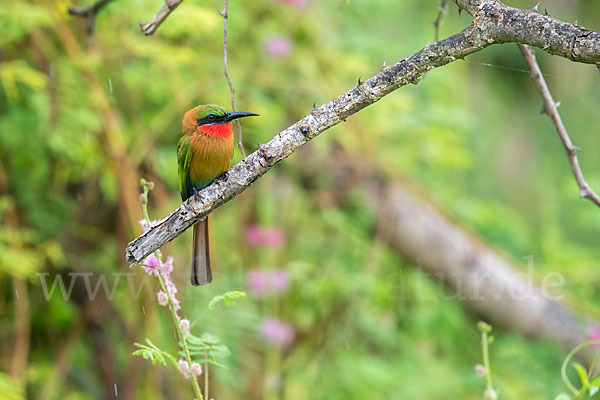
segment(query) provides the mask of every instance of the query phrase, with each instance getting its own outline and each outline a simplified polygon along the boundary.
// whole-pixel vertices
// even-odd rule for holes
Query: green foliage
[[[575,347],[567,356],[563,362],[561,369],[561,374],[563,381],[573,396],[563,393],[558,395],[554,400],[565,400],[591,398],[597,398],[596,394],[600,392],[600,371],[597,370],[597,363],[600,352],[597,353],[588,369],[587,367],[574,360],[575,355],[580,351],[584,349],[598,346],[600,340],[585,342]],[[574,384],[568,376],[568,366],[574,369],[579,380],[579,384]]]
[[[2,393],[2,398],[5,400],[25,400],[25,395],[21,386],[11,378],[8,374],[0,373],[0,393]]]
[[[189,347],[191,356],[196,358],[193,360],[196,362],[203,363],[206,359],[210,364],[227,369],[227,366],[218,362],[217,359],[222,359],[227,357],[231,354],[226,345],[221,344],[221,339],[216,335],[209,333],[205,333],[200,337],[195,336],[192,334],[187,334],[185,337]],[[182,351],[180,351],[180,355],[184,355]]]
[[[138,343],[134,343],[134,345],[139,348],[133,352],[132,355],[141,356],[145,359],[152,361],[152,364],[156,364],[158,362],[166,366],[167,364],[167,360],[171,361],[171,362],[176,369],[178,366],[174,356],[165,351],[164,351],[159,348],[147,338],[145,340],[147,345]]]
[[[236,291],[231,291],[225,293],[221,295],[216,296],[209,302],[208,307],[209,310],[213,310],[218,303],[222,301],[227,306],[231,306],[236,305],[234,299],[245,298],[246,296],[246,292]]]

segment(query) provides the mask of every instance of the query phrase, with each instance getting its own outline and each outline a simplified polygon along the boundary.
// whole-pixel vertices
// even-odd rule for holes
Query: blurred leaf
[[[21,386],[7,374],[0,372],[0,390],[1,396],[3,400],[25,400],[25,395]]]
[[[214,365],[227,369],[228,367],[216,361],[218,359],[228,357],[230,352],[227,346],[221,344],[221,339],[216,335],[209,333],[204,333],[201,337],[197,337],[191,334],[186,334],[186,340],[191,356],[196,358],[195,362],[203,363],[206,357],[208,358],[208,362]],[[185,355],[181,350],[180,355]]]
[[[222,300],[226,306],[232,306],[236,304],[234,299],[245,298],[247,293],[239,291],[231,291],[225,293],[221,295],[216,296],[209,302],[208,307],[209,310],[213,310],[216,305]]]
[[[571,364],[575,369],[576,370],[579,377],[582,388],[583,388],[587,389],[589,385],[589,381],[587,375],[587,371],[585,367],[579,363],[573,361]]]

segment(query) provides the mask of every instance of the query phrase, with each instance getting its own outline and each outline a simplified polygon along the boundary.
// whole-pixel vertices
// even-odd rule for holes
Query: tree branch
[[[564,284],[564,277],[556,272],[547,273],[538,283],[537,274],[533,273],[533,258],[529,259],[527,271],[505,258],[476,235],[456,224],[418,191],[408,185],[395,185],[389,184],[378,193],[377,200],[383,202],[376,207],[382,211],[379,223],[385,225],[387,242],[404,257],[413,261],[424,274],[436,282],[450,287],[454,292],[451,298],[463,301],[474,311],[489,320],[528,337],[551,339],[569,349],[589,339],[589,335],[595,325],[594,321],[577,314],[569,305],[564,292],[558,288]],[[597,348],[582,355],[589,361],[595,355]]]
[[[91,34],[94,30],[95,20],[96,16],[100,10],[112,0],[98,0],[93,4],[89,6],[85,7],[75,6],[69,8],[67,12],[71,15],[78,16],[86,18],[86,28],[87,32]]]
[[[177,209],[151,229],[130,243],[125,251],[128,262],[138,262],[150,253],[173,239],[221,205],[230,200],[246,189],[258,178],[305,143],[391,92],[410,83],[417,84],[422,76],[431,69],[442,66],[481,50],[494,43],[514,42],[530,44],[542,48],[549,53],[562,56],[578,62],[600,64],[600,33],[559,21],[532,11],[508,7],[496,0],[478,0],[482,4],[475,9],[469,8],[476,15],[473,23],[461,32],[441,41],[428,45],[420,51],[390,67],[384,67],[380,73],[318,108],[314,108],[312,112],[299,121],[278,134],[196,195],[187,200]],[[456,0],[463,8],[477,0]]]
[[[577,153],[579,149],[573,144],[558,112],[557,105],[553,99],[550,91],[532,50],[526,45],[519,44],[519,47],[527,63],[533,79],[543,100],[544,106],[543,110],[552,120],[562,143],[565,148],[572,171],[580,190],[580,197],[588,199],[600,207],[600,198],[590,187],[584,178],[578,160]]]
[[[176,8],[184,1],[182,0],[165,0],[165,2],[159,10],[152,18],[149,22],[145,23],[139,23],[141,29],[143,33],[147,36],[152,35],[170,14]]]

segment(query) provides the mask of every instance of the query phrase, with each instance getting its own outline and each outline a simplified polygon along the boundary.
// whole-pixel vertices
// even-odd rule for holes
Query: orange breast
[[[197,131],[191,135],[190,144],[193,156],[192,156],[189,175],[191,183],[200,186],[205,186],[213,180],[229,169],[233,153],[234,144],[233,135],[224,137],[207,135]]]

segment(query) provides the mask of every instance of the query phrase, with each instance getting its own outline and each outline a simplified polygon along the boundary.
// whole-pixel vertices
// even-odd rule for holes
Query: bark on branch
[[[474,22],[461,32],[438,42],[428,45],[420,51],[390,67],[384,67],[381,72],[338,97],[319,107],[299,121],[281,132],[206,188],[185,202],[177,209],[151,229],[130,243],[125,251],[128,262],[139,262],[150,253],[181,234],[186,229],[203,218],[219,206],[235,197],[266,172],[305,143],[391,92],[410,83],[417,84],[422,76],[431,69],[442,66],[483,49],[492,44],[510,42],[523,43],[538,47],[551,54],[558,55],[582,63],[600,64],[600,33],[559,21],[548,16],[541,15],[534,11],[511,8],[495,0],[456,0],[458,5],[474,15]]]
[[[152,18],[149,22],[145,23],[139,23],[141,31],[147,36],[152,35],[164,21],[171,13],[176,8],[184,1],[182,0],[165,0],[164,4]]]

